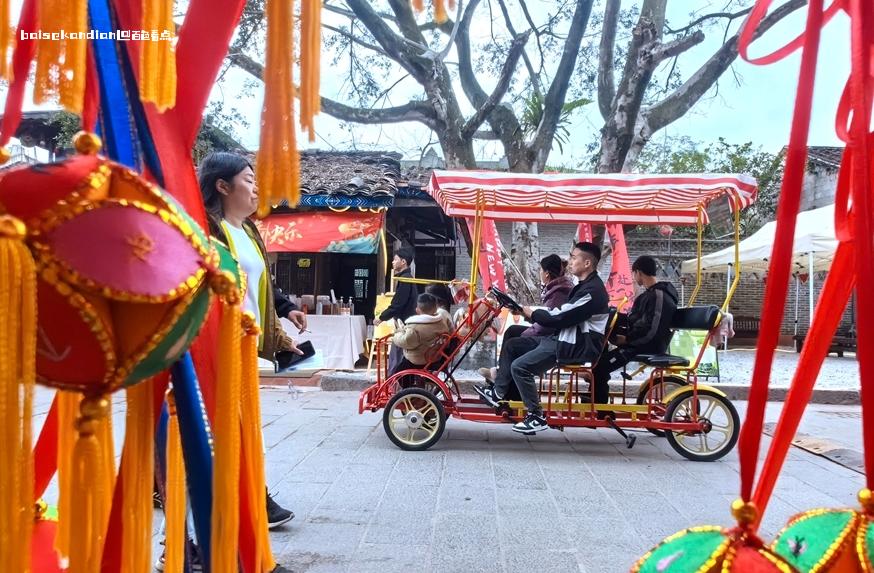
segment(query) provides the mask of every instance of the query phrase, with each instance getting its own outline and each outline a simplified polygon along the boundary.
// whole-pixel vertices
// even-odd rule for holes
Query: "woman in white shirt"
[[[252,311],[262,332],[259,342],[259,356],[273,362],[277,351],[289,350],[299,353],[293,340],[286,334],[281,325],[274,306],[274,290],[268,266],[266,248],[255,226],[249,218],[257,210],[258,198],[254,170],[247,159],[235,153],[215,152],[204,158],[198,169],[198,176],[212,236],[226,244],[247,276],[247,286],[243,301],[243,311]],[[267,499],[268,523],[272,529],[294,518],[293,513],[283,508],[268,494]]]

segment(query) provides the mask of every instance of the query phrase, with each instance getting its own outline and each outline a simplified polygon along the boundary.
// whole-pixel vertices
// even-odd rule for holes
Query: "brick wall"
[[[633,232],[627,237],[630,261],[643,254],[655,257],[659,261],[662,278],[670,277],[679,291],[685,290],[684,302],[689,298],[694,288],[695,276],[687,276],[684,288],[678,277],[678,270],[681,262],[695,257],[696,240],[676,238],[668,239],[647,234]],[[729,309],[737,317],[760,317],[765,284],[762,276],[743,274]],[[540,224],[539,229],[541,257],[554,252],[565,258],[576,231],[576,224]],[[696,303],[721,305],[726,295],[726,276],[717,274],[705,275]],[[802,283],[799,289],[798,318],[799,332],[806,332],[808,323],[808,284]],[[782,333],[792,335],[794,328],[795,287],[794,280],[790,287],[783,323]],[[471,261],[464,246],[460,240],[456,255],[456,277],[469,277]],[[511,223],[497,223],[498,231],[505,248],[509,251],[511,244]],[[704,255],[733,244],[731,240],[706,240],[703,246]],[[848,329],[853,322],[852,315],[854,308],[852,302],[844,314],[840,328]],[[826,273],[818,273],[814,279],[814,301],[816,301],[825,278]],[[605,267],[609,269],[609,260]]]

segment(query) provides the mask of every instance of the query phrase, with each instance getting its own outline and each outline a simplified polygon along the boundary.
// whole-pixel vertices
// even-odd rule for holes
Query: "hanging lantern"
[[[26,222],[29,231],[28,242],[38,264],[38,313],[37,382],[52,387],[80,391],[87,395],[104,395],[163,371],[183,354],[199,330],[208,309],[210,293],[204,280],[208,270],[216,267],[217,255],[196,223],[166,194],[125,167],[94,155],[81,155],[62,162],[10,170],[0,180],[0,208]]]
[[[756,536],[751,527],[756,518],[756,511],[754,505],[737,500],[732,505],[732,511],[738,522],[738,527],[731,529],[714,526],[703,526],[686,529],[665,539],[640,559],[631,569],[631,573],[685,573],[690,572],[713,573],[796,573],[797,570]]]
[[[666,238],[672,236],[674,230],[672,226],[668,225],[662,225],[658,227],[658,231],[661,236]]]

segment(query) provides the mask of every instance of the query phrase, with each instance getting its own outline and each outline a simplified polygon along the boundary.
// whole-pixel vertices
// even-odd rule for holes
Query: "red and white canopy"
[[[728,196],[731,209],[744,208],[756,201],[757,185],[755,179],[748,175],[726,174],[651,175],[647,174],[532,174],[480,171],[433,171],[427,191],[441,206],[448,216],[475,217],[478,194],[482,193],[485,218],[537,222],[571,222],[691,225],[696,224],[699,210],[718,198]]]

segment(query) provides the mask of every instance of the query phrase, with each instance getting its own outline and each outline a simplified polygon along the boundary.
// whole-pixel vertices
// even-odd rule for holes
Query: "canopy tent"
[[[807,273],[828,270],[838,243],[835,236],[834,219],[834,204],[801,213],[797,216],[793,250],[793,272]],[[767,272],[776,230],[776,222],[769,222],[751,236],[740,242],[740,262],[744,271],[753,272]],[[735,260],[734,247],[729,247],[702,257],[701,261],[702,271],[712,273],[726,273]],[[683,261],[681,269],[683,273],[696,273],[697,259]],[[810,254],[813,254],[813,265],[810,264]]]
[[[801,213],[797,215],[793,248],[793,273],[796,279],[795,316],[795,334],[798,329],[798,306],[800,282],[799,275],[808,274],[809,317],[812,322],[814,303],[814,289],[813,272],[829,270],[838,244],[835,233],[834,220],[834,204]],[[740,266],[745,272],[767,272],[776,230],[776,222],[769,222],[751,236],[740,242]],[[713,273],[726,273],[728,281],[732,273],[735,260],[734,247],[729,247],[705,256],[701,260],[702,272]],[[683,261],[681,268],[682,273],[695,273],[697,269],[697,258]]]
[[[427,190],[449,216],[474,217],[477,213],[477,202],[481,200],[485,219],[539,222],[575,222],[637,224],[695,225],[701,211],[704,223],[709,222],[705,207],[719,197],[728,196],[732,210],[750,206],[756,199],[757,187],[754,179],[746,175],[722,174],[656,175],[640,174],[586,174],[570,173],[530,174],[482,171],[433,171]]]

